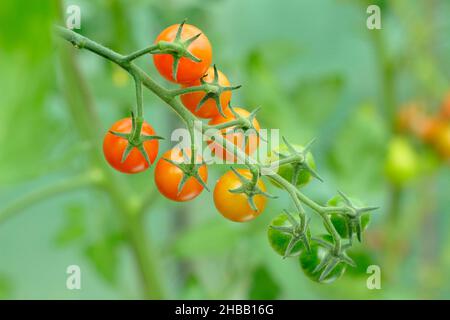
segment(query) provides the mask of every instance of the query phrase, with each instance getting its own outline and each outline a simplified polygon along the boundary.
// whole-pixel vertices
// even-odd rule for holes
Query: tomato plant
[[[346,252],[353,242],[342,243],[346,236],[352,239],[352,233],[356,233],[359,240],[368,221],[364,215],[376,207],[359,207],[341,192],[342,203],[333,201],[323,206],[299,191],[299,187],[306,184],[314,177],[320,180],[313,157],[310,151],[312,142],[304,146],[290,144],[283,136],[284,144],[278,151],[279,159],[272,159],[267,163],[251,157],[260,144],[260,125],[256,118],[257,109],[249,112],[241,108],[233,108],[230,102],[233,91],[241,86],[230,86],[228,79],[214,64],[211,68],[212,50],[209,41],[199,29],[184,23],[168,27],[158,36],[154,44],[126,55],[119,54],[79,34],[64,28],[56,28],[59,35],[80,49],[86,49],[113,62],[127,72],[134,79],[137,105],[133,108],[131,118],[124,119],[113,125],[105,137],[103,147],[105,157],[110,164],[119,171],[130,173],[143,171],[155,160],[158,150],[158,142],[152,127],[144,121],[144,114],[142,90],[144,86],[163,100],[185,122],[191,141],[190,149],[182,150],[175,148],[166,152],[156,165],[155,174],[155,183],[161,194],[174,201],[188,201],[199,195],[207,186],[207,167],[196,154],[195,134],[199,132],[217,157],[224,159],[241,160],[245,168],[235,169],[233,165],[216,183],[213,194],[214,204],[219,213],[231,221],[242,222],[253,220],[264,211],[268,198],[275,198],[267,193],[263,179],[268,179],[288,194],[294,207],[293,211],[286,210],[271,221],[268,232],[269,242],[276,252],[284,257],[299,255],[300,264],[306,275],[314,280],[329,283],[340,277],[348,265],[355,265]],[[155,67],[164,78],[182,85],[177,88],[171,89],[159,85],[132,61],[147,54],[153,54]],[[329,235],[318,238],[312,237],[309,227],[309,218],[304,208],[304,204],[321,218]],[[147,277],[146,261],[141,261],[144,279],[157,279],[154,275]],[[408,153],[405,172],[409,174],[413,157]],[[207,126],[197,127],[199,118],[210,119]],[[218,136],[208,133],[210,129],[220,130]],[[137,257],[146,260],[140,255],[142,248],[136,246]],[[402,152],[395,151],[396,157],[406,157]],[[242,152],[231,150],[231,146],[240,148]],[[133,245],[139,246],[141,241],[134,241]],[[278,164],[274,173],[271,167]],[[131,227],[141,227],[138,223]],[[388,172],[397,172],[389,168]]]
[[[114,123],[104,137],[103,146],[103,151],[106,161],[115,169],[124,173],[138,173],[145,170],[150,166],[145,156],[137,147],[133,147],[127,156],[126,151],[130,142],[125,138],[112,133],[130,134],[132,130],[132,118],[125,118]],[[143,142],[143,146],[151,165],[153,163],[158,153],[158,148],[159,144],[157,140],[148,140]],[[155,132],[151,125],[144,122],[142,126],[142,133],[148,136],[153,136]],[[126,157],[124,160],[124,154]]]
[[[199,91],[187,93],[181,95],[181,100],[184,106],[188,109],[195,115],[201,118],[213,118],[225,113],[228,109],[228,104],[230,103],[232,94],[231,90],[225,90],[221,92],[215,92],[222,89],[219,88],[230,88],[230,83],[227,77],[219,70],[217,70],[213,67],[209,67],[205,75],[201,79],[199,78],[192,82],[183,85],[184,88],[199,86],[203,83],[211,85],[210,92],[205,92]]]
[[[159,45],[158,49],[163,53],[156,52],[153,56],[154,65],[161,75],[166,79],[172,82],[181,83],[188,83],[200,79],[206,72],[212,61],[212,48],[208,39],[200,29],[192,25],[186,24],[175,24],[167,28],[160,33],[154,42]],[[173,46],[178,47],[179,51],[175,53]]]
[[[232,191],[245,185],[236,173],[236,172],[249,180],[252,179],[252,175],[250,171],[246,169],[239,169],[235,171],[237,172],[231,171],[226,172],[217,182],[215,187],[213,196],[215,205],[218,211],[227,219],[237,222],[245,222],[253,219],[260,215],[265,208],[266,204],[266,198],[260,194],[255,195],[253,199],[256,210],[254,210],[249,202],[249,196],[243,193],[236,193]],[[257,185],[264,193],[266,190],[264,183],[260,180],[257,181]]]
[[[185,167],[189,167],[189,163],[191,155],[191,151],[189,150],[183,151],[179,149],[169,150],[157,161],[154,175],[155,183],[160,193],[169,199],[180,202],[192,200],[198,196],[204,189],[204,185],[197,180],[195,176],[189,176],[189,172],[184,172],[181,168],[173,163],[173,162],[181,164],[181,163],[186,162]],[[206,165],[202,164],[198,169],[198,174],[201,180],[205,183],[207,182],[208,173]],[[197,162],[201,162],[200,156],[197,156]]]

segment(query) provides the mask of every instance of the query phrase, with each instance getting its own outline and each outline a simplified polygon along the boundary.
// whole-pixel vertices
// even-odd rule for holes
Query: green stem
[[[175,97],[176,96],[188,93],[204,91],[206,90],[206,85],[201,85],[197,86],[194,86],[176,89],[171,90],[170,93],[171,95]]]
[[[156,44],[149,46],[140,50],[134,52],[130,54],[123,57],[124,62],[130,62],[146,54],[148,54],[158,50],[158,45]]]

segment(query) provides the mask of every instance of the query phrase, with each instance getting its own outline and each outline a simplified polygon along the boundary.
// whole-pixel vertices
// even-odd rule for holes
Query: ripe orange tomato
[[[245,142],[245,136],[242,132],[238,133],[239,132],[233,133],[232,131],[234,127],[229,127],[231,128],[222,129],[221,132],[227,140],[231,142],[238,148],[242,150]],[[221,144],[208,141],[208,146],[212,149],[214,154],[223,160],[227,160],[235,162],[236,158],[233,152],[229,152],[229,150],[224,150]],[[256,133],[253,133],[248,135],[248,142],[245,146],[245,153],[249,155],[253,154],[257,148],[259,144],[259,138]],[[210,125],[216,125],[234,120],[236,118],[228,108],[225,114],[227,117],[225,118],[220,115],[212,119],[207,123]],[[247,117],[251,114],[244,109],[236,107],[235,106],[234,110],[237,114],[243,117]],[[256,131],[260,131],[260,126],[258,121],[254,117],[253,121],[253,125]]]
[[[435,138],[433,142],[433,144],[436,149],[436,150],[441,156],[444,160],[449,161],[450,161],[450,123],[446,126],[442,127],[439,133]]]
[[[441,106],[440,111],[440,115],[443,119],[448,120],[450,120],[450,91],[445,98]]]
[[[202,99],[207,94],[203,91],[194,92],[188,93],[181,95],[181,100],[185,107],[189,109],[192,113],[198,117],[203,118],[212,118],[220,115],[219,108],[216,103],[215,99],[209,99],[196,111],[197,107]],[[231,91],[224,91],[220,94],[220,98],[219,98],[222,109],[224,112],[228,109],[228,105],[231,99],[232,93]],[[218,70],[218,81],[220,86],[226,87],[230,86],[229,80],[227,78],[222,72]],[[208,83],[212,82],[214,78],[214,67],[209,67],[203,80]],[[189,87],[202,85],[199,78],[197,80],[192,82],[188,84],[183,85],[184,88]]]
[[[146,170],[149,166],[145,158],[137,148],[133,148],[124,162],[122,162],[122,156],[128,144],[128,141],[111,133],[110,131],[121,133],[130,133],[132,128],[132,122],[131,118],[125,118],[115,122],[103,139],[103,153],[108,163],[117,170],[124,173],[138,173]],[[159,145],[158,140],[151,140],[143,142],[143,146],[146,151],[151,164],[154,162],[158,152]],[[155,135],[155,131],[148,123],[144,122],[141,131],[141,135]]]
[[[183,177],[183,171],[173,164],[163,159],[169,159],[180,164],[184,159],[181,150],[177,149],[173,149],[167,151],[158,161],[155,170],[155,176],[154,174],[155,183],[160,193],[169,199],[180,202],[192,200],[202,192],[204,188],[194,177],[189,177],[179,193],[178,191],[178,187]],[[206,165],[202,165],[198,172],[202,180],[206,183],[207,181],[208,174]],[[185,150],[185,153],[189,158],[191,154],[190,150]],[[201,161],[200,155],[196,160]]]
[[[200,33],[202,34],[187,47],[188,51],[202,61],[196,62],[186,57],[182,57],[179,62],[176,79],[173,79],[172,75],[173,71],[173,63],[174,59],[171,54],[153,54],[153,60],[156,68],[163,77],[172,82],[181,83],[188,83],[200,79],[204,74],[212,62],[212,48],[208,38],[204,35],[200,29],[192,25],[184,24],[181,35],[182,42]],[[178,23],[174,25],[170,26],[161,32],[156,39],[155,43],[162,41],[172,42],[175,40],[178,29],[180,25]]]
[[[265,208],[267,199],[261,195],[254,196],[254,202],[258,210],[254,211],[250,206],[247,195],[242,193],[236,194],[228,191],[234,189],[241,187],[242,183],[233,171],[230,170],[223,175],[217,182],[214,191],[214,202],[217,209],[225,218],[237,222],[244,222],[249,221],[257,217]],[[238,169],[237,171],[246,178],[251,179],[253,174],[247,169]],[[265,186],[261,179],[259,179],[257,185],[264,193],[266,190]]]
[[[421,139],[426,143],[430,143],[436,139],[445,126],[444,122],[439,118],[433,118],[429,117],[431,118],[424,118],[418,130],[418,134]]]

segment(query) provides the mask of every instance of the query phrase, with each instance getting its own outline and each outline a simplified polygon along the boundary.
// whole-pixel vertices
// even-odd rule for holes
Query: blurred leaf
[[[268,271],[265,266],[259,266],[253,271],[249,292],[249,299],[264,300],[270,300],[277,299],[280,293],[280,288],[276,282]]]
[[[353,116],[348,118],[346,123],[336,136],[329,150],[328,159],[330,167],[336,176],[336,180],[340,181],[340,188],[346,189],[350,193],[356,193],[359,198],[359,194],[363,189],[365,193],[369,190],[375,190],[379,187],[383,180],[383,174],[382,165],[384,160],[387,131],[381,118],[376,112],[374,106],[367,104],[359,107],[355,112]]]
[[[74,204],[65,209],[65,223],[64,227],[60,230],[55,238],[56,244],[60,246],[65,246],[72,243],[77,240],[81,239],[86,233],[85,223],[84,218],[84,208],[78,204]]]
[[[117,280],[118,261],[118,251],[120,243],[123,239],[121,234],[113,233],[106,236],[87,246],[85,253],[88,258],[93,264],[96,270],[102,278],[108,282],[108,283],[115,284]]]
[[[0,300],[6,299],[10,299],[13,289],[11,281],[5,276],[1,275],[0,276]]]
[[[182,257],[199,257],[204,256],[219,255],[233,247],[235,243],[239,238],[240,236],[239,230],[231,228],[229,224],[225,223],[218,223],[217,220],[212,220],[203,224],[196,226],[181,234],[176,240],[173,246],[174,253]]]

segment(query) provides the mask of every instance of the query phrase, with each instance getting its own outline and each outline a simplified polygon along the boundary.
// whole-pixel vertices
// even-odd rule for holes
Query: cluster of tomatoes
[[[188,55],[177,52],[172,52],[153,54],[153,61],[156,68],[163,77],[171,82],[179,84],[182,89],[208,84],[212,87],[210,91],[200,90],[182,94],[180,98],[184,106],[200,119],[208,119],[208,125],[218,125],[234,120],[238,117],[248,118],[251,113],[242,108],[235,107],[231,110],[229,106],[233,90],[227,77],[212,64],[212,47],[207,37],[195,26],[183,23],[170,26],[161,32],[154,42],[163,44],[168,43],[177,45],[186,50]],[[131,150],[126,149],[134,143],[132,135],[134,128],[132,118],[126,118],[114,123],[104,138],[103,149],[105,158],[112,167],[121,172],[132,174],[144,171],[154,162],[158,154],[159,144],[152,126],[146,122],[143,123],[140,134]],[[165,152],[156,164],[154,177],[156,185],[161,194],[174,201],[188,201],[194,199],[205,189],[208,176],[208,170],[205,164],[194,165],[203,162],[199,155],[190,165],[186,158],[192,158],[190,149],[172,149]],[[239,169],[240,177],[233,171],[228,171],[217,181],[214,191],[214,202],[219,212],[228,219],[239,222],[251,220],[260,214],[265,209],[266,197],[257,194],[253,199],[257,209],[251,207],[246,193],[233,193],[229,191],[240,188],[245,182],[242,177],[251,181],[252,175],[249,169]],[[240,146],[243,140],[243,132],[235,132],[232,127],[220,130],[224,136],[235,145]],[[258,134],[251,134],[243,149],[248,154],[253,154],[259,141]],[[229,160],[230,156],[229,152],[220,146],[208,141],[215,156]],[[251,125],[256,131],[260,131],[260,125],[254,117]],[[265,187],[262,181],[258,180],[257,187],[264,191]]]
[[[431,146],[444,161],[450,161],[450,92],[443,101],[438,112],[431,115],[427,114],[421,107],[415,104],[408,105],[401,109],[397,117],[397,123],[398,129],[402,132],[408,132],[412,134],[427,145]]]
[[[171,26],[160,33],[155,42],[162,51],[153,54],[154,65],[161,75],[169,81],[180,85],[182,104],[198,118],[207,119],[210,126],[219,126],[221,132],[233,145],[249,155],[258,147],[260,126],[255,117],[255,110],[251,113],[242,108],[232,108],[230,104],[233,88],[223,73],[212,66],[212,49],[208,38],[196,27],[183,23]],[[311,236],[308,223],[303,215],[298,215],[285,211],[274,218],[268,229],[268,240],[274,251],[284,257],[299,256],[299,264],[309,278],[321,282],[332,282],[344,273],[347,265],[353,265],[353,261],[342,251],[336,252],[332,237],[328,235],[321,236],[311,244]],[[134,117],[120,120],[113,125],[105,136],[103,146],[105,158],[112,167],[121,172],[128,173],[138,173],[144,171],[156,160],[159,144],[152,125]],[[213,195],[216,208],[226,218],[232,221],[243,222],[254,219],[265,209],[267,198],[266,187],[260,177],[259,168],[249,167],[245,169],[231,169],[216,181]],[[197,197],[207,186],[208,170],[200,155],[193,154],[192,150],[174,148],[166,151],[156,164],[154,177],[156,185],[161,194],[174,201],[188,201]],[[303,187],[314,177],[321,180],[316,172],[314,159],[309,150],[310,144],[306,146],[291,144],[287,140],[267,157],[267,165],[292,156],[297,160],[280,162],[277,168],[277,173],[296,187]],[[354,233],[361,242],[361,234],[368,224],[370,216],[366,212],[375,208],[354,207],[354,202],[342,194],[328,201],[330,206],[348,206],[352,208],[352,214],[330,213],[328,218],[341,238],[346,239],[351,243]],[[214,155],[225,160],[235,159],[235,154],[212,141],[207,141]],[[254,130],[247,138],[243,140],[243,132],[236,131],[235,122],[230,126],[222,125],[237,119],[246,119],[246,126],[237,129]],[[275,187],[282,187],[275,182]],[[203,90],[196,90],[199,86]]]

